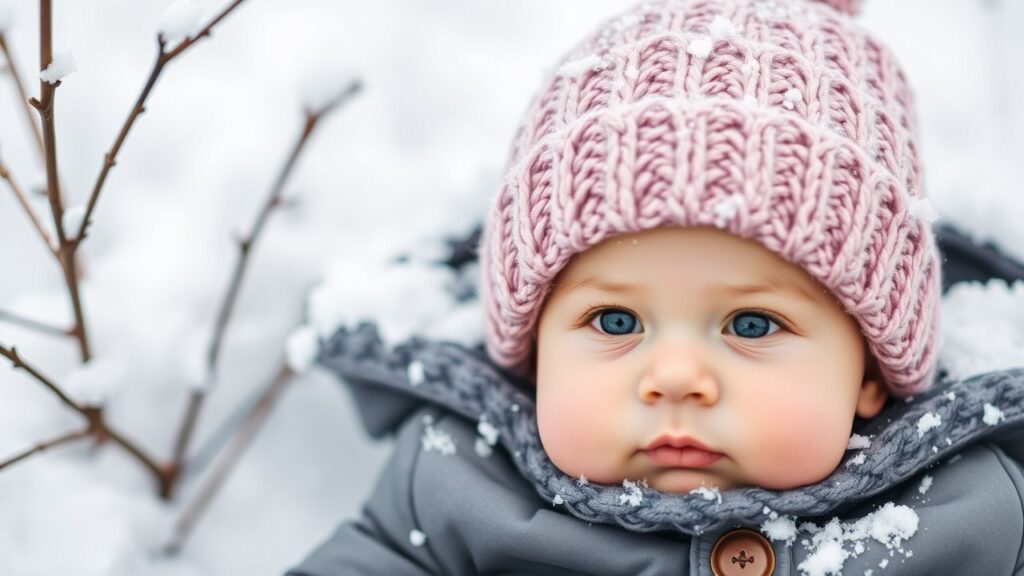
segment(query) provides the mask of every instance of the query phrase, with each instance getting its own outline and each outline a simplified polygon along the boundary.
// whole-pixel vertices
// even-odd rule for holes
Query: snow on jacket
[[[850,449],[835,472],[817,484],[784,491],[744,488],[720,492],[703,489],[684,494],[661,493],[635,483],[611,486],[581,482],[556,469],[541,448],[530,389],[492,364],[480,348],[416,338],[395,347],[386,346],[373,323],[341,329],[322,345],[318,363],[335,372],[352,390],[367,432],[376,437],[395,434],[395,449],[359,519],[346,522],[288,576],[470,574],[713,575],[712,563],[724,574],[1024,575],[1024,369],[998,370],[960,380],[944,377],[929,391],[910,400],[891,400],[879,415],[868,421],[856,420]]]

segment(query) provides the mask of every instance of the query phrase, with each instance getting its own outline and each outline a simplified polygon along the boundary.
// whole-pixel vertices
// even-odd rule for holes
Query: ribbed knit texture
[[[358,382],[373,389],[378,402],[386,402],[388,389],[402,396],[417,397],[464,416],[472,423],[486,421],[497,433],[497,442],[506,449],[517,469],[544,500],[553,501],[557,495],[568,512],[585,521],[619,525],[634,531],[670,530],[695,535],[736,523],[757,527],[774,513],[796,517],[826,516],[900,485],[927,468],[965,450],[968,446],[999,434],[1020,432],[1024,426],[1024,368],[991,372],[956,382],[943,382],[909,401],[891,402],[873,419],[856,423],[853,431],[871,439],[868,448],[847,451],[842,463],[826,478],[815,484],[779,491],[753,487],[735,488],[720,492],[721,500],[707,492],[669,493],[638,486],[641,502],[628,498],[625,487],[581,482],[557,469],[544,451],[537,428],[534,398],[525,382],[508,379],[487,357],[456,344],[415,339],[392,348],[385,345],[373,325],[365,324],[353,329],[341,328],[321,346],[318,362],[348,382]],[[936,426],[922,426],[928,419]],[[459,450],[474,450],[466,445]]]
[[[941,270],[922,182],[911,93],[901,69],[887,49],[852,22],[858,1],[762,0],[665,0],[646,3],[606,24],[566,56],[548,78],[529,109],[515,140],[507,172],[488,219],[481,245],[482,292],[487,312],[487,351],[496,362],[520,374],[529,374],[538,312],[555,276],[578,253],[616,235],[666,226],[714,226],[755,241],[803,269],[830,290],[859,325],[893,395],[909,395],[928,387],[934,376]]]

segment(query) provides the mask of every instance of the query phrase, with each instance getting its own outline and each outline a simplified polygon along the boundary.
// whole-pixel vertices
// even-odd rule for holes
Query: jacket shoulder
[[[995,443],[980,442],[922,471],[907,481],[843,514],[845,522],[857,523],[890,503],[912,509],[916,517],[916,528],[911,538],[886,544],[882,540],[868,539],[862,541],[844,567],[855,574],[864,569],[887,567],[886,574],[1021,574],[1024,536],[1024,479],[1019,462],[1011,458]],[[812,554],[805,546],[794,543],[792,565],[797,566]],[[887,519],[884,514],[874,518],[881,523],[906,520]]]

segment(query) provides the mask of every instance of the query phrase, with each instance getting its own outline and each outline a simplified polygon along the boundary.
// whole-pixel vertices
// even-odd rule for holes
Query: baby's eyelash
[[[623,306],[608,304],[602,304],[589,307],[580,320],[577,325],[577,329],[591,324],[593,321],[600,313],[611,310],[616,310],[630,313],[637,317],[639,322],[640,316]]]
[[[763,315],[777,324],[781,328],[792,332],[787,322],[777,315],[769,311],[761,309],[749,308],[747,309],[742,309],[735,312],[729,316],[730,320],[744,313],[751,313]]]

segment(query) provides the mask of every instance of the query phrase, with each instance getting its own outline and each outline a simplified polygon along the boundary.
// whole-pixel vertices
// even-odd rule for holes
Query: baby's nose
[[[651,404],[661,401],[679,402],[688,399],[692,399],[709,406],[715,404],[719,397],[719,386],[709,366],[705,355],[693,343],[665,343],[655,351],[638,387],[638,393],[641,400],[646,403]]]

